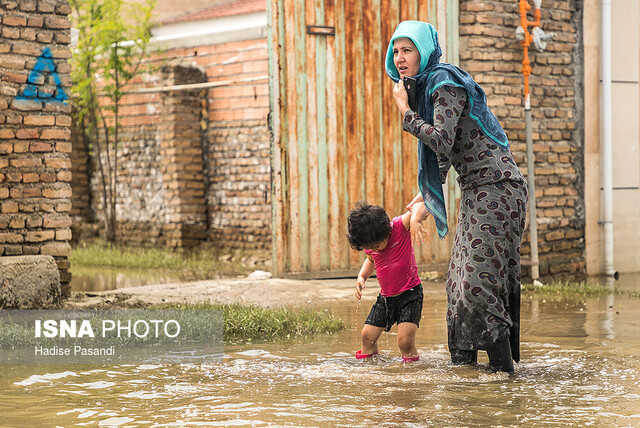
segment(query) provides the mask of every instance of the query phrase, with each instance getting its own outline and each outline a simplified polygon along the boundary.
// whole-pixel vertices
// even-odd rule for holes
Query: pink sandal
[[[356,350],[355,357],[357,359],[363,359],[371,357],[378,354],[378,352],[376,352],[372,354],[364,354],[363,355],[362,350],[358,350],[357,352]]]
[[[405,362],[412,362],[417,361],[421,358],[418,356],[414,357],[402,357],[402,361]]]

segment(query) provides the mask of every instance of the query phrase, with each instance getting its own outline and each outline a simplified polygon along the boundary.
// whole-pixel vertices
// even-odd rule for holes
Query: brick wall
[[[262,80],[210,88],[202,95],[187,91],[157,92],[129,95],[124,98],[122,152],[120,158],[122,169],[119,240],[136,245],[166,245],[168,232],[162,224],[169,223],[171,204],[187,193],[203,192],[206,205],[195,210],[207,216],[196,222],[185,219],[182,234],[192,233],[187,240],[200,240],[199,224],[205,224],[207,239],[217,248],[263,250],[269,258],[271,237],[270,172],[270,138],[267,119],[269,110],[268,80]],[[172,49],[153,55],[148,64],[158,70],[137,80],[129,89],[150,88],[170,85],[159,69],[168,64],[179,64],[199,67],[206,73],[205,80],[209,82],[224,82],[266,76],[268,64],[266,40],[261,39],[190,48]],[[190,143],[183,139],[176,142],[188,144],[194,158],[186,162],[176,157],[174,163],[161,153],[161,140],[170,142],[159,128],[170,112],[162,110],[177,97],[183,99],[182,106],[189,99],[197,101],[192,107],[192,119],[199,116],[189,129],[173,131],[176,136],[191,135]],[[169,177],[164,169],[173,164],[171,173],[181,173],[174,168],[197,168],[199,158],[200,172],[191,170],[191,183],[183,182],[188,189],[170,191],[165,181]],[[83,156],[74,157],[74,190],[87,182]],[[74,213],[80,220],[88,218],[85,208],[87,197],[80,192],[74,192]],[[92,212],[100,216],[101,201],[95,172],[92,179]],[[81,140],[74,138],[74,149],[82,150]],[[184,205],[199,206],[199,202],[194,204],[184,200]],[[199,146],[205,151],[194,154]]]
[[[28,255],[41,254],[54,256],[60,269],[64,295],[68,294],[70,240],[71,176],[69,154],[72,150],[69,140],[71,120],[69,104],[63,101],[70,88],[70,67],[67,61],[69,57],[70,27],[68,15],[71,11],[67,1],[39,0],[26,0],[16,1],[0,0],[1,31],[0,36],[0,256]]]
[[[576,0],[551,0],[543,2],[541,27],[546,31],[558,33],[542,53],[531,47],[529,52],[533,72],[530,79],[534,142],[540,271],[541,276],[580,278],[586,274],[584,243],[585,214],[583,188],[584,179],[583,160],[582,52],[580,39],[581,17],[581,2]],[[521,72],[522,49],[514,34],[519,21],[518,1],[494,1],[460,0],[460,53],[461,67],[469,72],[486,92],[489,104],[507,132],[516,161],[526,177],[526,143],[523,101],[524,84]],[[526,264],[530,253],[528,231],[523,246],[523,275],[531,275]]]
[[[268,80],[255,81],[210,88],[208,92],[208,122],[206,140],[206,166],[209,239],[218,248],[263,250],[268,257],[271,246],[271,172],[270,135],[268,127],[269,99]],[[206,70],[208,82],[232,81],[268,75],[268,53],[266,39],[241,41],[166,52],[163,56],[167,59],[181,56],[194,61]]]

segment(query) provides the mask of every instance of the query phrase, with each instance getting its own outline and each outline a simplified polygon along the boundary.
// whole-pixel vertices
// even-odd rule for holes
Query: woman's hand
[[[423,197],[421,193],[419,191],[418,193],[414,198],[406,207],[407,210],[411,212],[412,208],[416,203],[423,202]]]
[[[393,95],[396,103],[400,111],[404,115],[408,109],[410,110],[408,103],[408,95],[405,88],[402,80],[399,80],[394,86],[393,91]]]

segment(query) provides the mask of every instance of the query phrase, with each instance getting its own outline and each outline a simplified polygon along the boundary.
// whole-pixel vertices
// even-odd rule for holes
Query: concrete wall
[[[1,31],[0,36],[0,256],[37,255],[50,255],[54,257],[60,270],[63,296],[68,294],[70,246],[67,242],[71,237],[69,212],[71,208],[71,176],[69,156],[71,145],[69,141],[71,120],[71,106],[63,100],[69,94],[70,80],[69,56],[70,26],[68,16],[70,9],[67,1],[38,0],[4,1],[0,2]]]
[[[640,157],[640,25],[640,4],[635,0],[616,0],[612,5],[612,112],[614,235],[614,268],[622,273],[640,271]],[[598,0],[584,0],[585,92],[585,154],[586,248],[588,272],[592,274],[601,274],[604,270],[604,243],[602,221],[601,161],[600,102],[601,5]]]
[[[543,52],[537,52],[533,47],[529,52],[532,70],[530,79],[534,142],[540,271],[542,276],[579,278],[586,273],[585,246],[584,164],[583,157],[582,45],[581,40],[582,2],[574,0],[543,1],[541,26],[545,31],[558,33]],[[469,72],[487,93],[488,102],[507,133],[516,162],[526,176],[526,153],[523,99],[524,86],[521,71],[522,49],[515,37],[515,30],[519,23],[518,1],[495,1],[461,0],[460,5],[460,53],[461,67]],[[523,274],[530,275],[526,265],[530,252],[527,231],[523,245]],[[533,9],[530,18],[533,22]]]

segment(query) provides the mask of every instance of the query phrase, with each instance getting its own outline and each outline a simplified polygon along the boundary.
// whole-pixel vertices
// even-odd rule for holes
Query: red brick
[[[59,16],[47,16],[45,19],[45,27],[53,29],[70,29],[70,23],[68,18]]]
[[[0,243],[20,243],[24,241],[24,236],[21,234],[8,232],[10,233],[4,232],[0,232]]]
[[[26,223],[26,227],[31,229],[39,227],[42,227],[42,217],[39,215],[32,215],[28,217],[27,218]]]
[[[10,162],[11,165],[18,168],[22,168],[37,167],[42,166],[42,160],[38,158],[20,158],[16,159],[12,159]]]
[[[21,203],[17,205],[21,212],[26,213],[32,213],[36,211],[37,205],[37,204],[31,202],[27,203],[25,202],[21,202]]]
[[[32,12],[36,11],[36,1],[34,0],[21,0],[19,4],[20,6],[20,10],[24,12]]]
[[[52,240],[55,238],[55,231],[28,231],[25,238],[25,242],[42,242]]]
[[[35,183],[39,181],[39,175],[36,173],[24,173],[23,176],[23,183]]]
[[[72,143],[62,142],[56,142],[55,144],[56,152],[63,153],[71,153],[72,151]]]
[[[9,201],[3,202],[0,206],[0,212],[5,213],[17,213],[18,211],[18,206],[17,202],[11,200]]]
[[[29,16],[27,25],[30,27],[42,27],[44,22],[44,19],[40,16]]]
[[[72,175],[71,171],[65,170],[66,171],[62,171],[58,172],[57,176],[57,180],[61,182],[70,182],[72,179]]]
[[[23,189],[23,197],[28,198],[33,198],[40,197],[42,196],[42,192],[40,187],[34,187],[30,188],[27,188]]]
[[[11,105],[14,109],[22,111],[37,111],[42,109],[42,102],[38,101],[30,100],[14,100]],[[18,68],[24,68],[24,60],[23,62],[23,66]]]
[[[52,146],[50,143],[38,142],[34,142],[30,144],[29,151],[32,152],[52,152],[53,150]]]
[[[19,171],[9,171],[5,174],[8,182],[19,183],[22,179],[22,173]]]
[[[4,80],[10,82],[17,83],[21,84],[26,83],[28,75],[25,73],[21,74],[17,73],[6,73],[2,76],[2,80]]]
[[[40,135],[40,139],[47,140],[68,140],[70,137],[70,130],[66,129],[44,129]]]
[[[45,244],[41,248],[41,254],[47,255],[58,256],[67,256],[67,257],[71,255],[71,248],[69,244],[65,242],[53,242]]]
[[[40,211],[45,212],[53,212],[54,210],[53,205],[49,202],[41,202],[39,205],[39,207]]]
[[[55,233],[55,239],[58,241],[66,241],[71,239],[72,237],[72,233],[70,229],[60,229],[62,230],[57,230]]]
[[[19,28],[15,27],[3,27],[1,33],[2,37],[10,39],[19,39],[20,35],[20,31]]]
[[[37,45],[32,43],[22,42],[22,43],[18,42],[13,44],[12,51],[13,53],[21,55],[34,56],[38,57],[41,53],[41,47]]]
[[[63,188],[61,189],[44,189],[43,192],[43,196],[47,198],[55,199],[60,198],[70,198],[71,196],[71,189],[69,188]]]
[[[43,43],[51,43],[53,39],[53,32],[49,31],[39,31],[36,36],[37,41]]]
[[[8,226],[11,229],[23,229],[25,226],[25,218],[21,216],[17,216],[13,217]]]
[[[52,183],[56,182],[56,176],[54,173],[50,172],[44,172],[40,174],[40,181],[46,183]]]
[[[15,138],[15,134],[13,130],[9,129],[0,129],[0,139],[11,139]],[[5,150],[0,149],[0,153],[4,151],[4,152],[9,153],[13,150],[9,151],[8,152],[8,148],[3,149]]]
[[[12,124],[22,124],[23,117],[20,115],[12,114],[8,116],[7,117],[7,123]]]
[[[57,8],[56,6],[55,12],[59,15],[70,15],[72,12],[70,5],[66,1],[64,2],[58,3]]]
[[[72,207],[72,204],[68,202],[57,203],[55,210],[60,213],[66,213],[70,211]]]
[[[55,36],[55,42],[59,44],[62,44],[67,45],[71,43],[71,38],[70,34],[66,33],[64,33],[56,32],[54,38]]]
[[[24,27],[22,29],[21,27],[20,38],[24,41],[36,41],[36,36],[37,32],[36,28],[32,28]]]
[[[24,125],[47,126],[51,126],[55,124],[56,118],[55,116],[33,115],[28,115],[24,117]]]
[[[67,127],[72,125],[72,121],[71,116],[65,115],[60,115],[55,117],[55,124],[58,126],[63,126]]]
[[[45,161],[45,166],[51,168],[71,169],[71,162],[69,159],[65,158],[46,158]]]
[[[27,153],[29,150],[30,143],[27,141],[18,141],[13,144],[13,151],[16,153]]]

